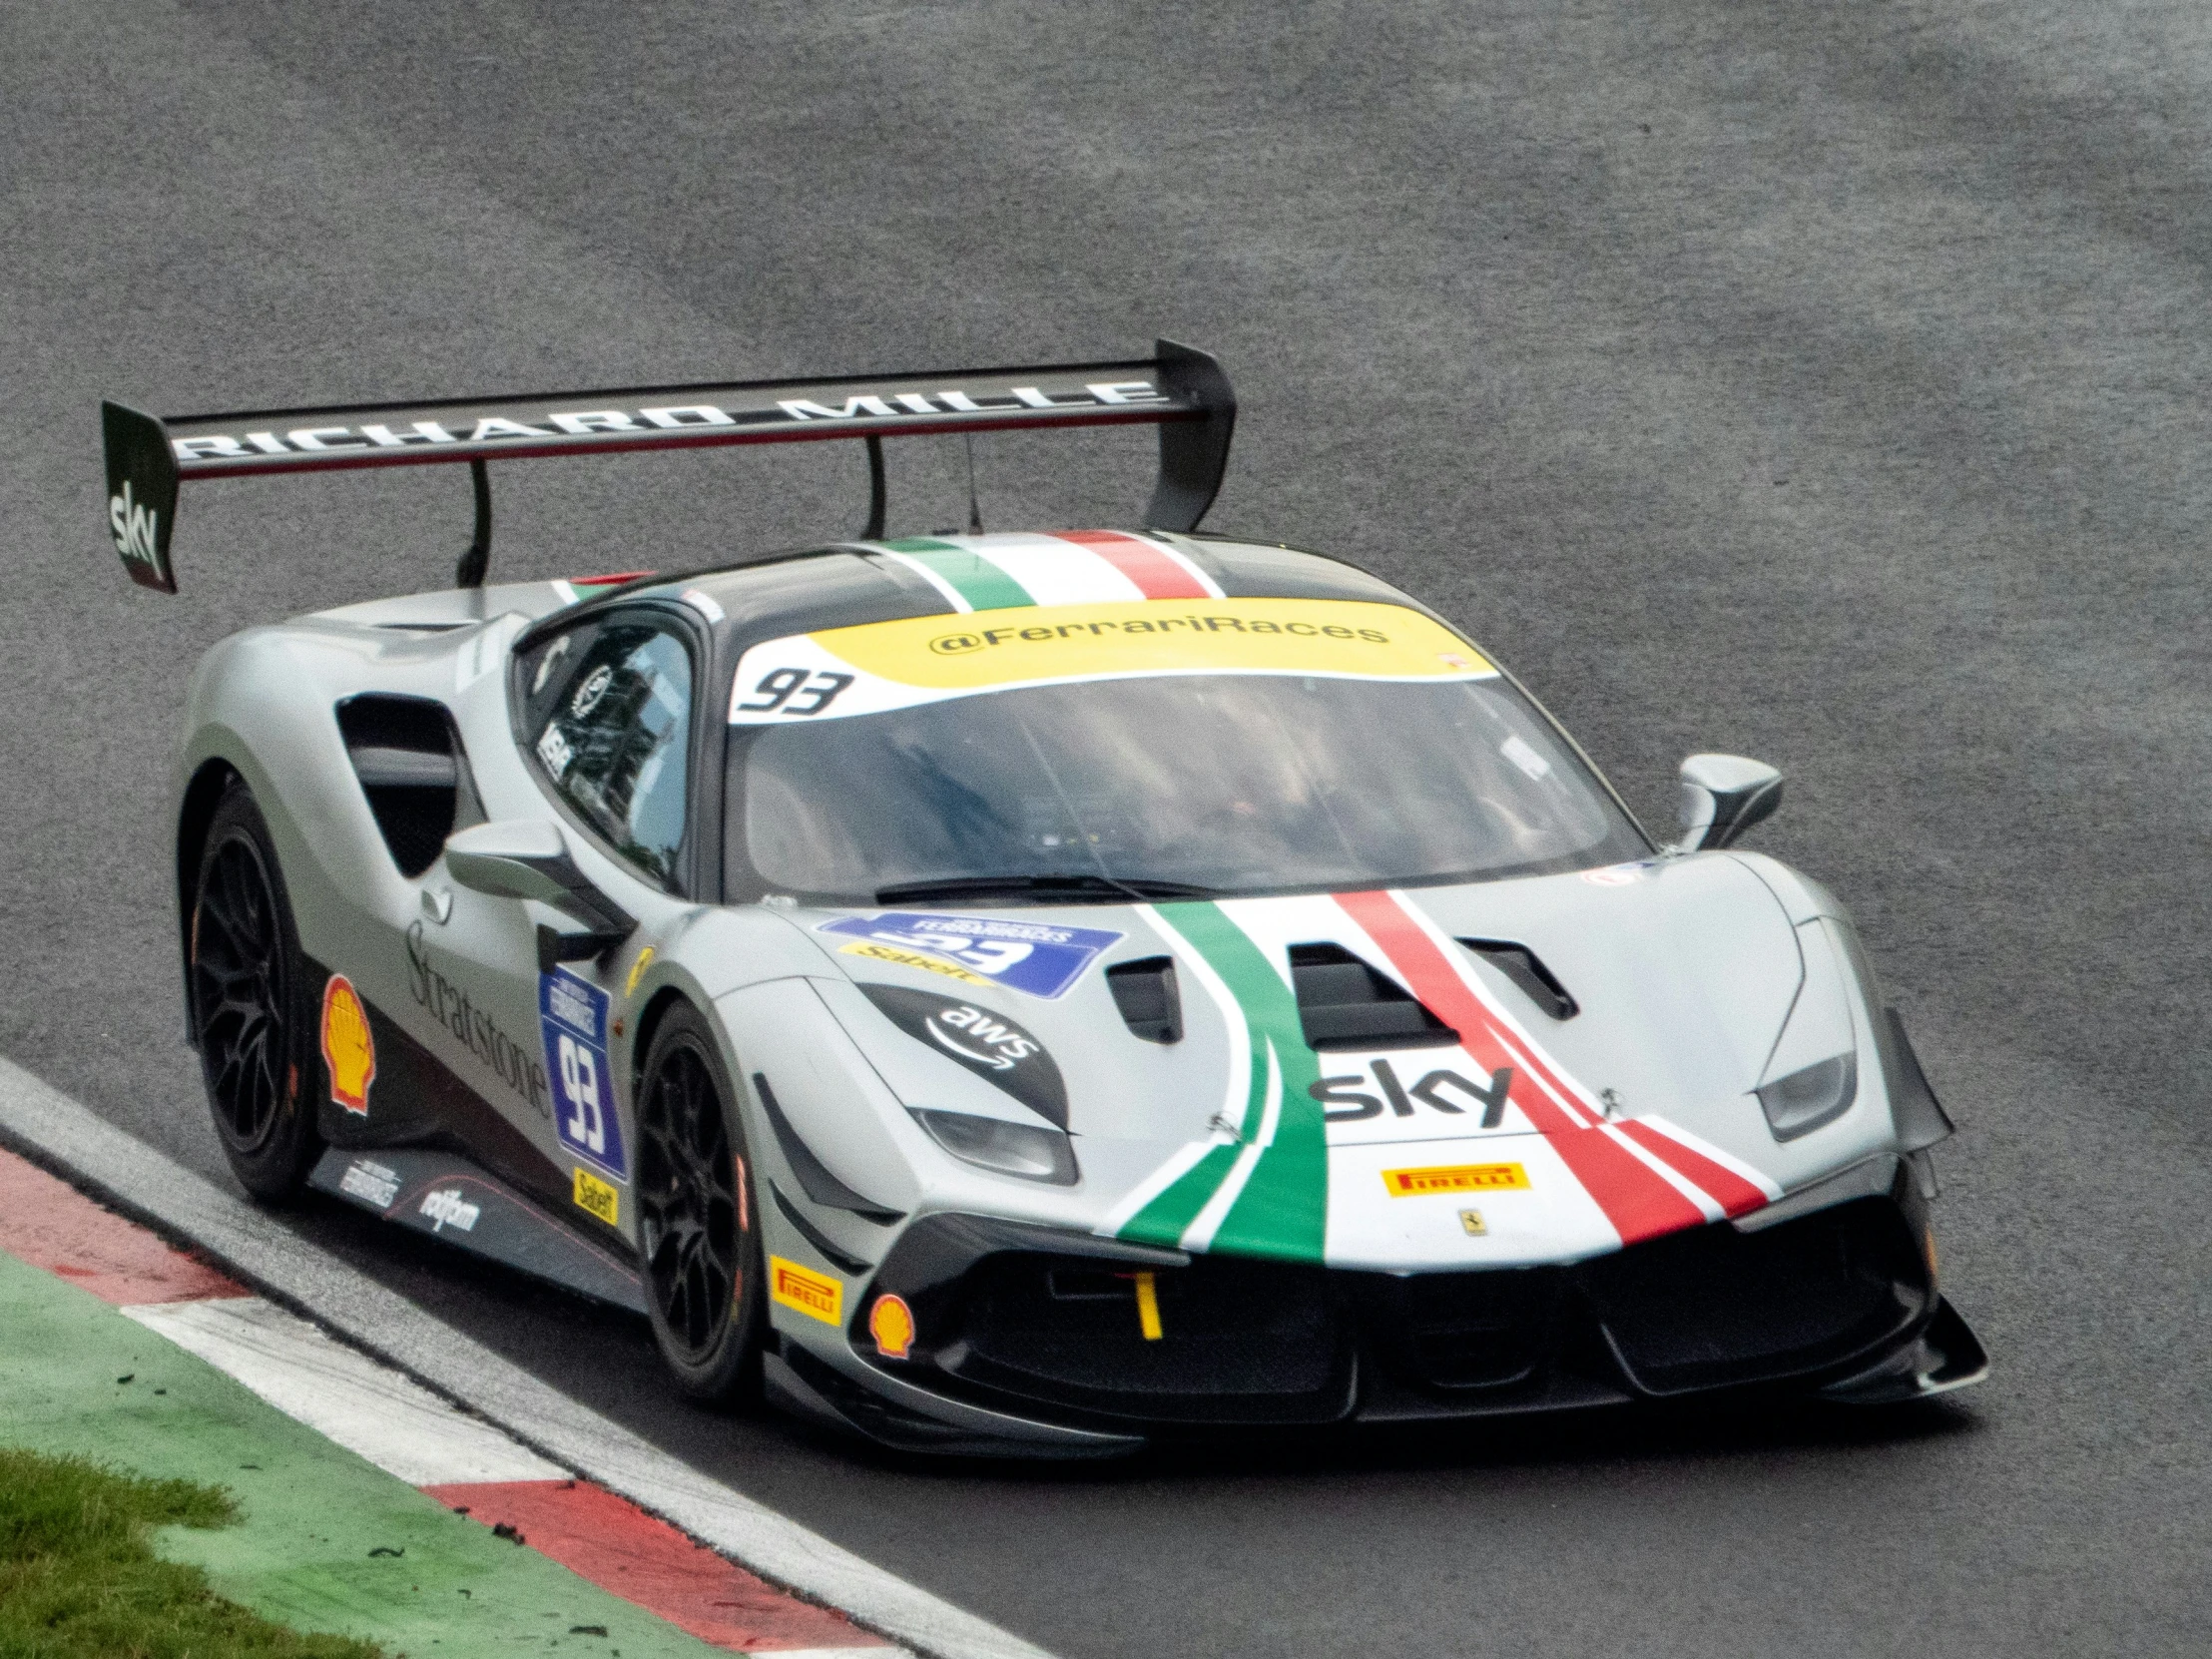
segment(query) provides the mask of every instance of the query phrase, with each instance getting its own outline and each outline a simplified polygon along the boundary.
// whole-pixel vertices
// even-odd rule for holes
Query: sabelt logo
[[[626,408],[546,410],[522,404],[468,418],[426,419],[185,436],[171,439],[180,463],[345,451],[613,438],[634,434],[876,420],[954,419],[1026,411],[1156,407],[1174,401],[1150,379],[1043,389],[1039,384],[852,393],[835,402],[790,397],[751,407],[710,402]]]
[[[109,497],[111,528],[116,549],[125,560],[158,567],[159,513],[136,503],[132,482],[125,480],[121,493]]]
[[[1531,1186],[1523,1165],[1516,1163],[1450,1166],[1387,1170],[1381,1172],[1385,1188],[1392,1197],[1425,1196],[1485,1191],[1526,1190]]]
[[[809,1317],[833,1326],[841,1326],[841,1282],[784,1258],[771,1256],[771,1300]]]
[[[573,1168],[573,1203],[608,1226],[619,1226],[620,1208],[620,1194],[618,1189],[581,1168]]]

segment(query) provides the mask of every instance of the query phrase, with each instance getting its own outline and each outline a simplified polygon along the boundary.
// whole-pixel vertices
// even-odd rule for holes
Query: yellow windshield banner
[[[1178,674],[1280,674],[1386,680],[1460,680],[1489,677],[1497,671],[1470,646],[1435,621],[1399,605],[1328,599],[1243,598],[1120,602],[1012,609],[875,622],[756,645],[745,654],[733,691],[731,719],[743,725],[875,712],[970,692],[1113,678]]]

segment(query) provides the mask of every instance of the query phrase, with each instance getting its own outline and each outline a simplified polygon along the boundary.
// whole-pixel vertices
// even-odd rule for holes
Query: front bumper
[[[843,1348],[829,1359],[791,1346],[770,1365],[770,1386],[788,1403],[905,1449],[1037,1455],[1109,1455],[1166,1435],[1535,1412],[1753,1387],[1781,1387],[1860,1403],[1917,1397],[1977,1381],[1987,1365],[1969,1331],[1936,1293],[1924,1249],[1925,1213],[1905,1185],[1895,1195],[1854,1201],[1749,1234],[1716,1223],[1569,1266],[1399,1276],[1158,1250],[971,1216],[924,1217],[903,1234],[854,1308]],[[901,1297],[911,1317],[911,1344],[895,1359],[870,1335],[868,1313],[881,1296]]]

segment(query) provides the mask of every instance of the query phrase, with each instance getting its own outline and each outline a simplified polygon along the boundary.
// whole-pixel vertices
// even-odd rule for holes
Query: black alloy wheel
[[[304,1096],[313,1075],[306,1062],[309,1022],[303,1011],[303,968],[276,859],[263,819],[244,784],[234,784],[219,804],[204,848],[189,925],[189,1008],[214,1122],[233,1170],[250,1192],[269,1200],[296,1194],[320,1145]]]
[[[651,1321],[664,1358],[686,1393],[704,1400],[724,1400],[751,1390],[759,1375],[758,1341],[764,1295],[758,1225],[744,1140],[708,1027],[693,1007],[680,1004],[665,1016],[649,1049],[638,1103],[639,1151],[636,1188]]]

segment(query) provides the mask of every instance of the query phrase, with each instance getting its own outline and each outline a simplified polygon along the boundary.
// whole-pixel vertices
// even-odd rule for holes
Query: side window
[[[523,665],[524,736],[559,793],[618,851],[663,885],[675,880],[685,831],[693,672],[689,650],[675,634],[651,623],[613,618],[548,641]]]

